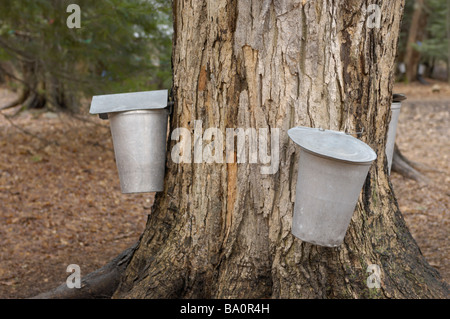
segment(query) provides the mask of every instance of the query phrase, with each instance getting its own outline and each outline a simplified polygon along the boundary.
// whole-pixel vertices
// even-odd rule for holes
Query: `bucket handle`
[[[365,132],[364,131],[364,126],[360,132],[342,132],[345,133],[347,135],[363,135],[367,133]],[[325,129],[321,127],[317,128],[322,132],[326,130]]]
[[[345,132],[345,134],[350,135],[361,135],[361,136],[366,134],[365,130],[364,132],[364,126],[360,132]]]

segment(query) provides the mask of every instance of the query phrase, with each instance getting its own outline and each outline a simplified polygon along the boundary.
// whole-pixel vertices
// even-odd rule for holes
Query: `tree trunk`
[[[447,19],[446,23],[447,35],[448,48],[447,55],[447,80],[450,85],[450,0],[447,0]]]
[[[417,77],[418,66],[420,61],[420,53],[412,46],[419,41],[423,40],[425,34],[428,14],[425,9],[425,0],[415,0],[414,10],[409,30],[407,43],[404,61],[406,65],[406,78],[409,83],[415,81]]]
[[[20,110],[46,108],[51,110],[62,109],[75,111],[77,107],[76,103],[76,99],[73,93],[53,74],[43,74],[42,68],[39,67],[39,63],[35,61],[23,61],[21,64],[21,79],[17,77],[11,78],[20,84],[21,88],[21,91],[17,99],[6,105],[0,105],[0,110],[11,108],[21,104]]]
[[[448,297],[448,287],[436,270],[427,263],[411,235],[399,210],[387,174],[385,148],[394,76],[394,61],[404,1],[377,1],[382,13],[379,27],[367,27],[369,1],[352,0],[330,1],[271,1],[267,0],[187,1],[175,0],[174,6],[173,91],[175,103],[170,122],[170,129],[187,128],[194,138],[183,151],[187,163],[175,163],[172,152],[179,140],[169,140],[164,191],[157,195],[144,232],[114,295],[118,298],[396,298]],[[377,152],[378,158],[371,168],[343,244],[337,248],[322,247],[300,241],[291,234],[299,149],[287,136],[287,129],[298,125],[363,133],[361,138]],[[270,149],[273,171],[268,170],[260,145],[257,162],[236,163],[240,152],[227,150],[224,145],[226,128],[254,128],[258,133],[267,128],[271,138],[260,140]],[[369,288],[367,282],[370,264],[379,265],[381,272],[381,289]],[[205,157],[215,147],[214,157],[220,163],[207,163]],[[210,130],[202,138],[198,131],[217,127],[213,142]],[[203,142],[203,161],[194,146],[200,147]],[[275,158],[279,149],[279,167]]]
[[[22,75],[23,83],[22,82],[24,93],[23,91],[23,96],[26,97],[22,102],[21,110],[27,109],[31,109],[42,108],[46,105],[46,100],[44,92],[45,87],[43,81],[39,79],[38,73],[39,71],[38,63],[33,61],[29,62],[21,62]]]

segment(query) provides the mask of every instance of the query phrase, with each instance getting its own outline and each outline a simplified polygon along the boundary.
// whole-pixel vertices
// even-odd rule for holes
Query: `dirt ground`
[[[68,265],[75,264],[80,266],[82,276],[98,269],[136,241],[144,229],[154,194],[121,194],[108,123],[86,113],[85,120],[78,120],[63,114],[35,112],[26,112],[11,120],[13,124],[0,115],[0,298],[21,298],[30,297],[55,287],[65,282],[68,275],[66,271]],[[6,90],[0,90],[0,105],[5,104],[5,100],[12,98]]]
[[[423,85],[416,83],[410,85],[398,84],[394,87],[394,93],[405,93],[407,99],[402,103],[397,130],[396,141],[402,153],[408,160],[418,163],[421,168],[420,172],[428,179],[427,185],[405,178],[394,172],[391,173],[391,180],[398,203],[413,236],[417,242],[428,262],[438,270],[447,283],[450,283],[450,216],[449,211],[450,187],[450,84],[428,80],[431,85]]]
[[[26,298],[48,290],[64,283],[68,275],[65,268],[72,263],[80,266],[82,276],[99,268],[136,241],[144,229],[154,194],[121,194],[108,123],[88,114],[81,115],[79,120],[64,114],[34,111],[21,113],[16,117],[9,120],[0,115],[0,298]],[[397,142],[405,157],[427,166],[422,172],[429,180],[429,185],[423,185],[392,172],[391,179],[400,208],[413,235],[430,264],[437,268],[446,281],[450,283],[449,244],[449,150],[449,130],[450,86],[440,83],[440,92],[432,92],[432,86],[414,85],[395,85],[395,93],[406,93],[408,99],[403,103],[397,133]],[[0,107],[15,97],[13,93],[0,87]],[[1,113],[6,114],[15,113],[13,109]]]

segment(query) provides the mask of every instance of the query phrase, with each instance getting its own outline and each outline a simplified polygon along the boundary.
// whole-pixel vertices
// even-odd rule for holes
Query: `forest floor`
[[[0,119],[0,298],[27,298],[49,290],[65,282],[68,275],[66,271],[68,265],[75,264],[80,266],[82,276],[99,268],[137,241],[144,228],[153,200],[153,194],[121,194],[108,122],[87,114],[87,109],[77,119],[66,114],[37,111],[23,112],[13,118],[2,116],[14,114],[17,108],[1,112]],[[429,168],[421,172],[430,180],[428,185],[421,184],[392,172],[391,179],[399,206],[412,233],[429,263],[438,270],[446,281],[450,283],[449,242],[449,172],[450,86],[439,82],[440,91],[432,93],[432,85],[396,85],[394,92],[406,94],[408,98],[402,105],[397,134],[397,144],[408,159],[424,164]],[[0,107],[14,98],[14,93],[0,86]]]

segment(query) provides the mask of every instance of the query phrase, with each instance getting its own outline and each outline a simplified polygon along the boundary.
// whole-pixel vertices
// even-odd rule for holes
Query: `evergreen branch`
[[[0,37],[0,46],[4,48],[6,50],[18,55],[16,57],[20,60],[26,62],[35,62],[36,60],[28,55],[27,53],[19,49],[13,47],[8,44],[7,41],[6,41]]]

